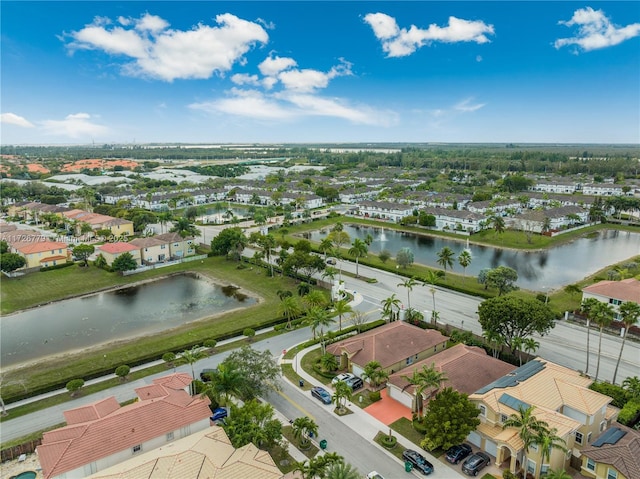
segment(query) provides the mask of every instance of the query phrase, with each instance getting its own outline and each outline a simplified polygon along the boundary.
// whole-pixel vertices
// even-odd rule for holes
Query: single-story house
[[[341,369],[351,370],[356,376],[362,376],[365,365],[373,360],[378,361],[387,373],[392,374],[433,355],[446,348],[448,338],[436,330],[426,329],[401,321],[395,321],[327,346],[327,352],[336,356]]]

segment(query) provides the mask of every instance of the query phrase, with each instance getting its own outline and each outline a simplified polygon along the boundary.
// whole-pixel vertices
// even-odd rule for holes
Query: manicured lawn
[[[412,425],[411,421],[406,418],[400,418],[394,422],[389,425],[391,429],[395,431],[400,435],[406,438],[415,444],[419,447],[424,435],[415,430]]]
[[[267,278],[263,269],[237,269],[238,263],[218,258],[209,258],[201,262],[187,263],[124,278],[92,267],[84,270],[74,267],[29,275],[17,280],[2,280],[2,299],[10,298],[15,308],[18,303],[24,307],[111,286],[125,284],[184,271],[198,272],[214,278],[221,278],[221,284],[234,284],[263,299],[256,305],[231,312],[222,316],[188,323],[178,328],[125,343],[95,348],[85,352],[57,358],[28,367],[7,371],[4,379],[3,396],[5,402],[9,402],[17,395],[24,394],[24,387],[28,392],[35,393],[62,387],[71,379],[80,377],[86,379],[114,371],[117,366],[125,363],[130,366],[161,357],[167,351],[179,352],[210,338],[216,339],[236,333],[240,334],[246,327],[256,328],[278,319],[279,300],[276,291],[281,290],[295,290],[296,283],[292,279],[279,277]],[[62,290],[56,298],[53,293],[59,285]]]
[[[283,435],[291,444],[292,447],[297,447],[299,443],[298,439],[293,436],[293,430],[291,426],[284,426],[282,429]],[[313,458],[318,453],[319,449],[312,443],[311,443],[309,448],[305,450],[299,450],[308,458]]]

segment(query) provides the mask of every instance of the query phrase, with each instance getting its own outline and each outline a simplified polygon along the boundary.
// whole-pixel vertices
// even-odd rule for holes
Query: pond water
[[[517,251],[469,244],[468,248],[471,253],[472,261],[465,273],[476,277],[481,269],[507,266],[517,270],[519,278],[516,284],[522,288],[538,291],[551,290],[580,280],[607,266],[640,254],[640,233],[611,230],[604,230],[543,251]],[[414,262],[441,269],[437,262],[437,254],[445,245],[454,250],[455,256],[453,271],[460,274],[464,273],[456,258],[467,246],[464,240],[458,241],[432,236],[424,236],[381,228],[347,225],[343,228],[349,235],[352,242],[356,237],[364,240],[368,233],[375,239],[369,248],[370,254],[376,255],[385,248],[394,256],[401,248],[408,247],[414,252]],[[312,241],[321,241],[329,231],[314,231],[305,236]]]
[[[256,299],[243,294],[233,287],[222,287],[192,275],[179,275],[143,284],[58,302],[0,318],[0,360],[3,367],[10,366],[73,350],[81,349],[104,343],[155,333],[179,326],[185,323],[237,308],[256,304]]]

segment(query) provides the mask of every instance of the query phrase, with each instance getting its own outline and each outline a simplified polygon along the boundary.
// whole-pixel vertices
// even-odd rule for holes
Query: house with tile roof
[[[26,241],[15,242],[10,245],[10,252],[18,254],[25,258],[25,264],[24,269],[28,269],[53,266],[64,263],[70,260],[71,254],[67,243],[46,240],[42,241],[40,236],[37,235],[26,239]]]
[[[158,240],[165,241],[169,247],[169,254],[171,259],[179,259],[185,257],[195,255],[195,249],[194,238],[190,236],[186,237],[182,237],[178,232],[169,232],[154,236],[154,238]]]
[[[131,478],[152,479],[178,478],[183,479],[234,479],[243,478],[282,479],[283,475],[268,452],[259,449],[251,443],[237,449],[232,446],[231,442],[223,429],[216,425],[148,452],[133,457],[122,463],[91,475],[86,479],[127,479]]]
[[[97,247],[98,253],[101,253],[110,267],[116,259],[124,253],[128,253],[132,255],[137,264],[141,265],[140,249],[137,247],[127,242],[115,242],[111,243],[106,243]]]
[[[144,237],[142,238],[137,238],[129,242],[129,244],[137,248],[143,265],[148,264],[161,263],[171,259],[169,243],[156,237]]]
[[[619,410],[610,405],[610,397],[589,389],[592,380],[571,369],[556,364],[538,357],[471,394],[468,398],[480,408],[480,426],[468,436],[467,440],[496,458],[496,465],[507,465],[513,474],[521,468],[537,479],[550,469],[567,468],[571,457],[580,458],[582,449],[592,443],[596,436],[616,420]],[[556,435],[564,439],[568,454],[558,449],[552,449],[550,456],[543,461],[542,451],[534,444],[526,451],[518,430],[512,427],[502,428],[505,421],[513,414],[518,414],[520,408],[525,410],[534,407],[533,415],[539,420],[546,422],[550,428],[556,428]]]
[[[441,387],[450,387],[459,392],[468,395],[517,368],[515,366],[488,355],[484,349],[476,346],[469,346],[461,343],[439,352],[429,357],[390,375],[387,384],[390,397],[415,410],[419,406],[415,404],[415,387],[409,383],[406,377],[411,377],[414,371],[421,371],[424,367],[429,368],[433,366],[435,370],[445,374],[446,378]],[[436,392],[436,388],[423,391],[423,403]]]
[[[625,302],[632,302],[640,305],[640,281],[634,278],[630,278],[619,281],[600,281],[582,289],[583,294],[582,301],[590,298],[594,298],[599,301],[608,304],[612,306],[616,314],[616,319],[620,321],[619,306]]]
[[[585,477],[597,479],[640,479],[640,431],[635,430],[617,423],[603,432],[594,440],[592,444],[582,449],[582,460],[580,472]]]
[[[378,361],[386,372],[392,374],[445,349],[448,338],[435,329],[423,329],[403,321],[395,321],[327,346],[327,352],[336,356],[341,369],[351,370],[356,376],[362,376],[365,365],[371,361]]]
[[[70,479],[83,478],[113,466],[145,452],[150,451],[196,432],[210,428],[210,405],[208,397],[192,396],[186,391],[192,380],[189,374],[177,373],[153,380],[152,384],[135,389],[138,401],[122,407],[114,396],[64,412],[67,426],[43,433],[42,444],[36,449],[45,479]]]

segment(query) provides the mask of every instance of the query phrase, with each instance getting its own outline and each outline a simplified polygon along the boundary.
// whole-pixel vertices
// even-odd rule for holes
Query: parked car
[[[368,473],[367,476],[366,475],[367,479],[384,479],[384,477],[377,472],[375,471]]]
[[[340,381],[347,381],[347,380],[355,377],[355,375],[351,373],[345,372],[347,373],[342,373],[334,377],[331,381],[333,385]]]
[[[213,415],[210,417],[211,421],[216,422],[226,418],[228,414],[227,409],[225,408],[219,407],[213,410]]]
[[[211,381],[210,373],[214,372],[216,370],[212,369],[210,369],[204,368],[200,373],[200,378],[203,382],[207,382]]]
[[[353,391],[354,391],[363,387],[363,380],[360,378],[355,376],[346,380],[345,379],[346,384],[350,386]]]
[[[315,387],[311,389],[311,395],[316,398],[318,399],[325,404],[331,404],[332,402],[332,398],[330,393],[325,389],[321,387]]]
[[[336,265],[337,261],[335,258],[327,258],[326,263],[327,264],[332,265]]]
[[[468,456],[472,453],[472,448],[468,444],[464,443],[457,445],[453,446],[446,451],[445,457],[448,462],[453,464],[457,464]]]
[[[462,465],[462,471],[466,474],[470,475],[477,476],[480,471],[481,470],[490,463],[491,459],[486,453],[482,452],[477,452],[469,457]]]
[[[402,454],[404,460],[411,463],[415,469],[419,470],[422,474],[426,475],[431,474],[434,470],[433,465],[423,456],[415,450],[407,449]]]

